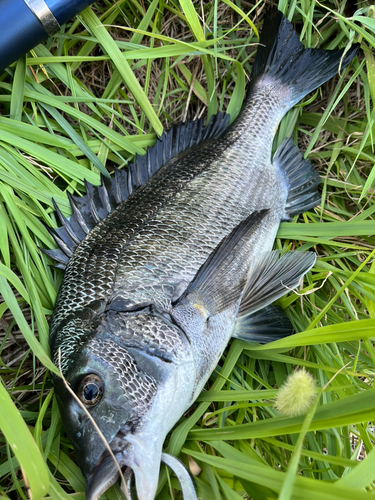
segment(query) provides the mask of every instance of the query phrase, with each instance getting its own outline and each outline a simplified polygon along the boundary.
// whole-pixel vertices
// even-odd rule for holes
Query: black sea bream
[[[231,337],[264,342],[292,333],[291,325],[282,311],[270,304],[299,284],[302,277],[315,263],[315,254],[308,252],[288,252],[282,256],[272,248],[280,222],[317,205],[319,177],[290,139],[285,140],[272,158],[271,148],[278,124],[287,111],[305,96],[350,63],[358,49],[330,51],[304,49],[290,23],[279,11],[273,10],[266,17],[247,95],[240,115],[229,127],[227,115],[216,115],[205,128],[201,121],[178,124],[165,133],[154,147],[127,169],[116,171],[113,180],[103,179],[100,188],[87,184],[87,196],[71,199],[73,214],[69,221],[58,212],[63,225],[54,236],[61,249],[48,252],[65,272],[51,322],[50,343],[54,363],[59,366],[59,352],[63,374],[100,429],[127,477],[133,471],[139,500],[154,500],[162,458],[183,477],[177,460],[161,452],[167,434],[197,397],[214,369]],[[61,379],[55,378],[55,389],[66,431],[74,446],[78,462],[87,480],[86,498],[94,500],[119,478],[118,468],[84,411],[67,390]],[[187,479],[185,498],[195,498],[194,490]]]

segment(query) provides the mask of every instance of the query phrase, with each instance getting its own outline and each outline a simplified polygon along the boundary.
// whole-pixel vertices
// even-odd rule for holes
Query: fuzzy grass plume
[[[291,374],[279,390],[276,398],[275,399],[275,406],[278,412],[286,416],[296,416],[305,414],[310,406],[314,397],[316,394],[316,383],[311,374],[304,369],[298,370]]]
[[[227,110],[233,118],[238,114],[253,61],[258,34],[268,2],[192,2],[188,0],[119,0],[115,3],[106,0],[96,4],[1,75],[0,84],[0,374],[2,381],[0,392],[0,497],[24,500],[30,493],[34,500],[42,498],[83,500],[85,484],[63,429],[51,388],[49,369],[54,369],[48,357],[48,324],[62,273],[50,267],[51,261],[38,251],[38,247],[53,248],[53,240],[44,227],[58,224],[51,198],[55,199],[66,217],[70,215],[67,193],[84,193],[84,179],[99,184],[99,171],[112,172],[114,166],[123,167],[155,142],[155,133],[175,122]],[[321,206],[279,227],[276,249],[312,249],[318,253],[318,262],[304,280],[300,294],[291,293],[279,301],[299,333],[270,345],[257,346],[234,340],[195,405],[183,417],[166,441],[166,451],[187,462],[191,456],[201,470],[195,480],[201,500],[276,499],[282,490],[283,498],[313,500],[329,495],[332,500],[363,500],[373,497],[375,476],[374,427],[375,409],[372,385],[375,372],[375,266],[372,252],[375,246],[374,150],[375,96],[375,11],[371,1],[345,1],[280,0],[275,4],[295,23],[305,46],[333,49],[360,42],[363,52],[348,68],[292,110],[281,122],[274,146],[278,146],[285,137],[292,137],[318,169],[323,181]],[[340,370],[321,398],[299,453],[295,454],[296,434],[301,432],[305,416],[280,417],[269,402],[295,365],[307,368],[321,388]],[[181,498],[177,479],[162,469],[157,499]],[[116,484],[102,498],[114,500],[122,493]],[[139,80],[142,92],[131,94],[134,79]],[[298,474],[288,467],[295,456],[298,461]],[[287,484],[285,480],[293,472],[295,480]]]

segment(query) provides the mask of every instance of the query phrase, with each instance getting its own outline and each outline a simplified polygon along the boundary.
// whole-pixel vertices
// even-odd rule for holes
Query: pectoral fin
[[[253,213],[243,221],[226,237],[221,242],[201,267],[184,293],[173,306],[177,306],[187,301],[191,303],[207,317],[215,315],[232,306],[240,299],[246,285],[249,266],[248,259],[248,247],[247,243],[259,228],[269,210],[261,210]]]

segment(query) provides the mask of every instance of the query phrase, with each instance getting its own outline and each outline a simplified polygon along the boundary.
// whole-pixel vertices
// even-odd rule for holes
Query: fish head
[[[153,500],[157,488],[163,443],[167,434],[191,402],[187,396],[194,382],[194,372],[189,349],[180,351],[186,353],[186,359],[156,355],[156,351],[143,345],[131,346],[109,332],[108,320],[105,327],[97,328],[95,332],[74,355],[67,366],[64,376],[75,396],[67,388],[62,378],[56,379],[54,385],[62,419],[67,433],[74,447],[78,463],[87,481],[86,497],[90,500],[96,499],[118,479],[120,471],[134,471],[138,500]],[[142,320],[149,331],[162,328],[164,332],[169,329],[179,342],[186,343],[174,325],[166,323],[162,316],[145,314]],[[140,316],[133,315],[133,326],[140,323]]]

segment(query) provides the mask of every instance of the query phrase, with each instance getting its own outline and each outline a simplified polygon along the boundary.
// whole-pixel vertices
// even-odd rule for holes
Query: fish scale
[[[176,185],[171,186],[168,178],[165,174],[161,179],[154,176],[152,185],[144,186],[128,199],[125,209],[122,204],[103,221],[98,224],[82,242],[78,247],[66,270],[64,281],[59,292],[58,303],[68,312],[79,307],[91,297],[98,298],[103,296],[100,289],[93,288],[91,280],[96,279],[107,289],[111,288],[114,280],[116,267],[114,254],[121,254],[125,245],[130,238],[137,233],[143,222],[172,196],[181,188],[179,184],[191,178],[192,172],[186,171],[185,179],[179,180],[183,176],[177,171]],[[70,280],[78,291],[74,296],[74,301],[69,299],[72,298]],[[62,319],[60,315],[57,321],[54,315],[52,319],[53,325]],[[99,239],[101,243],[99,247],[98,243]]]
[[[157,488],[160,463],[163,459],[180,477],[186,500],[196,500],[194,489],[183,468],[177,467],[173,458],[161,452],[166,435],[194,401],[213,371],[231,337],[264,343],[294,333],[293,328],[283,310],[271,304],[300,284],[302,278],[314,265],[317,256],[311,252],[289,251],[282,255],[272,249],[280,222],[319,204],[319,176],[290,139],[283,140],[272,159],[272,145],[279,122],[288,110],[306,95],[350,63],[358,49],[327,51],[304,48],[289,21],[278,10],[272,10],[265,20],[247,96],[239,116],[228,129],[228,120],[219,114],[204,128],[202,121],[174,125],[146,154],[125,170],[115,172],[114,180],[102,179],[101,187],[86,184],[87,196],[71,200],[74,213],[69,222],[58,213],[63,227],[56,230],[55,238],[61,250],[47,252],[66,270],[51,323],[50,342],[53,359],[56,364],[61,353],[61,369],[77,396],[98,426],[128,478],[130,470],[134,473],[139,500],[154,500]],[[60,380],[54,378],[55,391],[66,430],[74,445],[78,462],[87,480],[86,498],[96,500],[118,478],[118,469],[88,417]]]
[[[139,229],[138,240],[126,244],[119,260],[118,273],[122,278],[116,281],[112,296],[119,294],[124,297],[124,290],[129,290],[128,297],[133,293],[133,276],[146,265],[149,255],[141,253],[146,249],[153,255],[151,266],[154,270],[154,275],[150,278],[146,272],[143,277],[143,282],[157,278],[174,282],[184,278],[189,281],[212,250],[229,230],[254,210],[254,206],[265,208],[270,206],[270,198],[279,203],[281,212],[285,204],[286,188],[283,193],[277,182],[277,175],[274,167],[268,176],[258,169],[254,171],[249,160],[239,162],[237,168],[230,169],[225,161],[211,163],[206,170],[188,184],[180,195],[163,207]],[[261,189],[261,195],[254,196],[251,190],[239,189],[243,184],[247,184],[246,177],[259,180],[258,187],[263,185],[266,189]],[[238,156],[237,144],[230,142],[228,148],[218,147],[220,151]],[[167,251],[169,246],[173,246],[173,256]],[[205,239],[200,238],[201,231],[205,233]],[[186,164],[189,165],[188,158],[184,157]],[[157,237],[158,248],[154,248]],[[136,303],[137,298],[133,297],[133,302]],[[185,277],[179,273],[180,268]],[[280,217],[277,213],[277,223]]]
[[[108,364],[113,367],[121,386],[123,392],[127,394],[130,406],[141,410],[136,417],[139,417],[144,413],[157,389],[155,382],[150,376],[143,377],[139,377],[139,372],[136,365],[126,349],[122,348],[110,340],[106,340],[98,339],[93,342],[93,347],[92,351],[93,355],[100,356],[107,360]]]
[[[146,308],[142,313],[130,315],[112,311],[108,312],[103,319],[97,331],[105,333],[110,330],[112,335],[122,340],[128,347],[141,348],[151,354],[157,355],[168,361],[180,358],[183,350],[183,341],[180,334],[169,324],[164,321],[154,323],[149,321],[151,312]]]
[[[124,284],[129,285],[126,274],[120,278],[122,258],[126,263],[135,261],[138,266],[142,259],[142,248],[137,237],[147,241],[143,231],[147,231],[154,251],[155,234],[160,242],[163,238],[163,224],[166,228],[165,243],[168,247],[173,241],[173,227],[181,227],[179,219],[176,220],[176,212],[188,213],[186,220],[190,223],[190,231],[185,238],[182,234],[178,242],[189,241],[190,236],[196,234],[195,223],[189,214],[192,210],[190,202],[195,193],[198,212],[196,220],[202,220],[210,215],[213,222],[220,213],[223,201],[228,205],[228,200],[223,199],[224,189],[212,190],[202,171],[205,164],[209,168],[217,166],[212,162],[212,150],[206,143],[200,152],[194,151],[195,161],[203,156],[204,162],[198,164],[195,169],[201,179],[193,193],[189,188],[194,178],[194,167],[184,156],[177,161],[176,159],[146,185],[137,191],[127,200],[126,205],[121,205],[105,219],[97,225],[78,247],[67,267],[63,283],[60,289],[54,314],[52,319],[51,337],[64,316],[73,310],[78,309],[91,300],[112,296],[124,289]],[[228,219],[231,215],[227,209],[221,229],[217,230],[214,238],[210,238],[210,230],[215,227],[210,221],[207,225],[207,240],[203,243],[207,249],[198,258],[194,244],[190,251],[193,261],[188,278],[193,275],[207,256],[209,251],[213,249],[228,230]],[[186,266],[189,254],[183,254],[172,259],[169,264],[178,267],[180,258],[181,265]],[[212,215],[202,209],[202,188],[205,188]],[[247,215],[252,208],[248,206],[247,210],[234,215],[234,224]],[[224,150],[232,141],[219,141],[215,151]],[[223,172],[219,183],[225,182],[224,186],[229,186],[230,177]],[[149,215],[163,211],[162,222],[158,224],[158,218]],[[173,220],[172,224],[163,208],[167,204]],[[179,197],[172,198],[176,191],[180,192],[185,189]],[[177,186],[170,186],[172,176]],[[231,193],[235,191],[235,187],[231,187]],[[237,179],[237,173],[231,175]],[[133,302],[139,300],[133,296]],[[132,251],[133,247],[135,254],[133,258]]]

